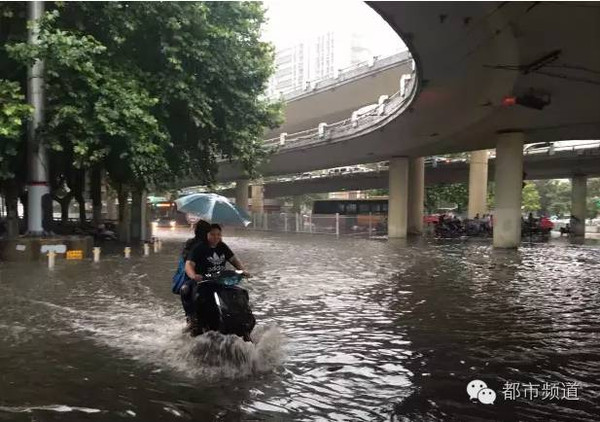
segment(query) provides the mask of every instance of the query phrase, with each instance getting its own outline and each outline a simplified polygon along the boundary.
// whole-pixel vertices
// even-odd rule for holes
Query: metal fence
[[[252,223],[247,227],[251,230],[256,230],[280,232],[318,234],[337,236],[358,236],[363,237],[382,236],[387,234],[387,220],[386,216],[375,214],[353,215],[327,214],[311,214],[276,212],[268,213],[252,213],[251,218]]]

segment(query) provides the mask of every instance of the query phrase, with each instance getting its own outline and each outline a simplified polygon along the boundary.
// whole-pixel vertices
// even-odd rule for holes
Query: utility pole
[[[43,226],[42,197],[49,192],[47,158],[45,149],[35,137],[36,130],[43,121],[44,115],[43,61],[37,59],[34,64],[28,68],[27,91],[28,102],[34,109],[32,118],[28,128],[28,142],[27,146],[28,162],[28,179],[27,183],[28,191],[28,235],[43,235]],[[39,26],[38,22],[44,11],[44,1],[32,1],[27,3],[28,13],[28,21],[32,22],[28,30],[28,44],[38,44]]]

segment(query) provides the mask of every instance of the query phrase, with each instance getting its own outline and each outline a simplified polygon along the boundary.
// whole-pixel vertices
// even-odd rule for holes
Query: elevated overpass
[[[389,187],[389,167],[384,165],[371,171],[366,171],[362,169],[344,174],[315,175],[311,174],[298,175],[292,180],[282,180],[266,181],[264,185],[264,198],[269,199],[314,193],[321,193],[351,190],[385,189]],[[570,147],[555,151],[550,154],[548,149],[525,154],[524,163],[525,179],[530,180],[565,178],[569,178],[582,173],[592,177],[600,177],[600,143],[586,148],[578,148]],[[445,163],[441,163],[436,166],[427,165],[425,169],[425,185],[448,183],[469,182],[469,163],[464,160],[455,160]],[[495,166],[495,159],[490,157],[488,169],[489,173],[488,180],[494,180]],[[226,189],[219,192],[224,195],[234,197],[235,189]]]
[[[412,73],[413,62],[409,52],[405,51],[390,56],[381,58],[375,57],[369,61],[363,62],[339,71],[335,77],[328,78],[309,82],[301,89],[289,92],[279,98],[285,102],[284,115],[284,123],[278,128],[267,133],[264,139],[278,138],[281,133],[293,133],[317,127],[321,122],[333,123],[344,119],[349,116],[356,110],[377,102],[380,96],[385,95],[390,96],[399,90],[402,75]]]
[[[366,115],[350,116],[343,120],[267,141],[266,146],[274,149],[274,154],[260,170],[266,177],[369,162],[391,161],[389,174],[390,204],[388,231],[390,237],[405,237],[407,232],[420,232],[424,179],[423,160],[417,157],[496,148],[496,171],[503,176],[496,180],[496,229],[494,233],[494,245],[498,247],[517,247],[520,241],[521,188],[524,144],[577,139],[600,139],[600,4],[594,3],[560,2],[441,2],[426,3],[374,2],[370,4],[404,40],[414,58],[416,70],[403,88]],[[587,173],[580,172],[572,177],[572,214],[584,221]],[[486,165],[476,164],[470,177],[470,196],[480,207],[485,206]],[[222,163],[218,177],[219,181],[240,181],[240,196],[244,191],[245,172],[237,163]],[[583,234],[583,227],[574,227],[575,234]]]
[[[384,113],[371,115],[354,125],[348,115],[344,121],[288,136],[262,170],[265,175],[289,174],[365,162],[382,161],[395,156],[423,156],[496,147],[499,133],[520,132],[525,143],[574,139],[599,139],[600,134],[600,8],[597,3],[493,2],[458,2],[436,3],[375,2],[370,4],[403,38],[415,60],[416,71],[408,93],[403,98],[391,97]],[[501,100],[508,96],[529,96],[551,101],[541,110],[515,105],[506,107]],[[245,177],[241,168],[234,163],[220,166],[219,181],[230,181]],[[266,143],[273,146],[279,145],[279,138]]]

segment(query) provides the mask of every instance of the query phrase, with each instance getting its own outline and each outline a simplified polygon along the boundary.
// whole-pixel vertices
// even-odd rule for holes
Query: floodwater
[[[0,264],[0,421],[388,421],[600,421],[600,248],[592,245],[568,245],[566,241],[525,245],[517,251],[493,251],[488,241],[389,241],[259,233],[225,234],[225,240],[255,276],[246,283],[258,323],[252,344],[220,335],[191,339],[180,332],[185,323],[178,298],[170,292],[170,281],[184,234],[165,243],[162,251],[147,258],[136,254],[128,261],[116,255],[104,256],[102,263],[59,261],[52,271],[39,264]],[[466,388],[471,380],[482,380],[497,396],[492,405],[470,398]],[[520,385],[514,398],[507,394],[516,383]]]

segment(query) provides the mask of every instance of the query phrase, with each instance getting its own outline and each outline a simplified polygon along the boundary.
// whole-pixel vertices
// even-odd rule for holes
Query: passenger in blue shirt
[[[185,263],[194,248],[201,244],[205,244],[207,241],[207,235],[211,228],[211,224],[206,221],[200,220],[195,224],[194,237],[187,240],[182,251],[182,257]],[[191,317],[195,310],[194,298],[195,294],[196,281],[188,278],[181,287],[180,292],[181,301],[186,317],[187,326],[189,327],[191,323]]]

